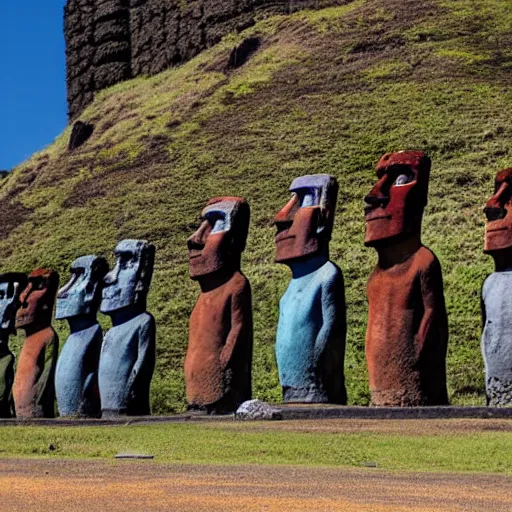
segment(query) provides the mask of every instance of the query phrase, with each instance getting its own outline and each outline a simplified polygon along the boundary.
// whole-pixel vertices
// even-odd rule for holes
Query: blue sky
[[[63,35],[63,8],[66,0],[0,0],[0,169],[10,169],[37,151],[50,144],[66,125],[65,49]]]

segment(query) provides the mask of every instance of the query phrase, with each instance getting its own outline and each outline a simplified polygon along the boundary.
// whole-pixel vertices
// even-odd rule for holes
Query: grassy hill
[[[507,0],[356,0],[344,6],[263,19],[243,34],[232,35],[188,63],[151,78],[138,78],[100,93],[79,119],[95,123],[95,132],[83,147],[68,153],[69,127],[53,144],[14,170],[0,185],[3,213],[0,228],[1,269],[29,271],[36,266],[53,266],[67,279],[69,263],[78,256],[90,253],[109,255],[119,238],[147,238],[157,245],[156,269],[148,308],[156,316],[158,331],[158,362],[151,395],[155,414],[184,408],[183,361],[187,343],[188,318],[198,293],[197,285],[189,280],[185,240],[193,230],[204,202],[214,195],[244,195],[251,204],[252,222],[243,267],[253,286],[255,325],[254,396],[276,402],[281,398],[273,349],[280,297],[291,275],[286,267],[273,264],[273,216],[287,199],[290,180],[303,173],[332,173],[340,182],[339,204],[331,248],[332,259],[342,267],[347,287],[348,329],[346,372],[350,404],[367,404],[369,399],[364,349],[367,306],[364,286],[376,258],[374,250],[364,248],[363,198],[374,181],[374,166],[383,152],[405,148],[426,149],[434,163],[423,233],[424,243],[434,250],[443,265],[450,329],[448,376],[452,404],[484,404],[483,364],[480,353],[479,292],[483,280],[493,267],[491,259],[482,254],[484,218],[482,209],[492,189],[495,171],[512,164],[512,89],[512,4]],[[231,49],[247,37],[260,37],[261,47],[242,67],[227,71]],[[65,322],[56,322],[62,341],[68,335]]]

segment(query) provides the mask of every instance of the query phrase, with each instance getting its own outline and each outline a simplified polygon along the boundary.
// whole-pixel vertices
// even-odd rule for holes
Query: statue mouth
[[[297,237],[294,235],[289,235],[287,231],[282,231],[284,232],[279,232],[275,237],[275,241],[276,243],[284,241],[290,239],[294,239]]]
[[[380,215],[371,217],[368,213],[365,217],[365,222],[370,222],[384,219],[389,220],[391,219],[391,215]]]
[[[200,251],[189,251],[189,260],[193,260],[198,258],[202,256],[202,252]]]
[[[106,291],[109,289],[105,287],[102,298],[104,300],[112,300],[118,298],[121,294],[121,290],[119,289],[114,290],[116,291]]]
[[[505,227],[495,228],[486,228],[486,232],[489,233],[504,231],[506,231],[510,229],[510,227],[506,226]]]

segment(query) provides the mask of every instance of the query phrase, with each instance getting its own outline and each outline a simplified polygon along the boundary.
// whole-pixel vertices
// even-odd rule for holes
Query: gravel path
[[[314,511],[401,512],[451,511],[464,512],[510,512],[512,508],[512,477],[497,475],[397,473],[373,469],[347,469],[280,466],[235,466],[165,465],[152,462],[113,461],[109,462],[16,460],[2,459],[0,463],[0,500],[2,512],[26,511],[47,512],[117,512],[138,511],[142,512],[165,511],[196,512],[256,512],[267,511],[290,512]]]

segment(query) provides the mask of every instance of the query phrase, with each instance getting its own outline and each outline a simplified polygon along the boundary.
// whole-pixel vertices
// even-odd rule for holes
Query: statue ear
[[[90,279],[86,286],[85,293],[86,291],[86,301],[91,302],[93,301],[96,293],[96,291],[98,284],[91,279]]]
[[[145,266],[144,266],[139,276],[138,277],[135,287],[135,291],[136,293],[145,291],[147,287],[147,282],[146,284],[147,278],[147,270]]]
[[[318,223],[317,234],[326,236],[330,238],[331,233],[332,229],[332,212],[327,208],[321,208],[319,214]]]
[[[319,235],[323,234],[327,226],[326,223],[327,217],[325,208],[319,207],[321,208],[316,208],[316,221],[317,227],[316,231]]]

